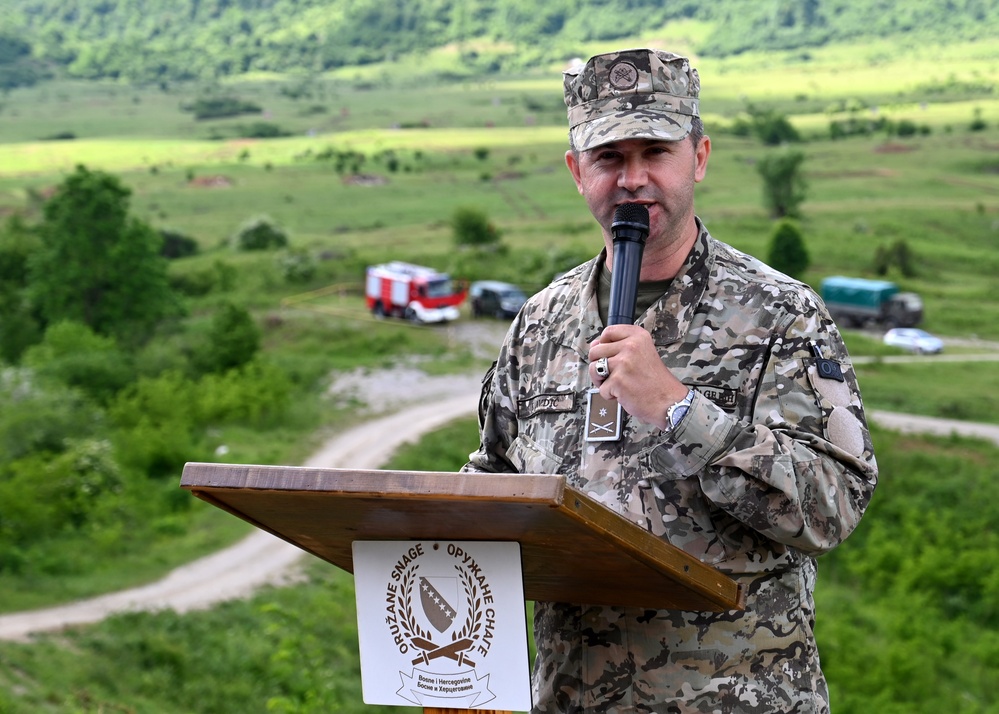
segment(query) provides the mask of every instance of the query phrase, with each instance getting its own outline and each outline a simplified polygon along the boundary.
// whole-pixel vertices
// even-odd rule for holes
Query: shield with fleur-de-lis
[[[424,613],[427,619],[438,632],[443,633],[451,627],[457,614],[455,606],[441,593],[441,589],[450,590],[457,594],[457,581],[453,578],[435,578],[436,584],[426,577],[420,576],[420,598]],[[456,601],[455,594],[449,598]]]

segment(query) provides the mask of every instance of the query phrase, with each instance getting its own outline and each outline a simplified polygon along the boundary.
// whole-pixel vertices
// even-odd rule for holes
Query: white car
[[[883,338],[884,344],[896,347],[918,354],[936,354],[943,351],[943,341],[922,329],[914,328],[894,328],[887,331]]]

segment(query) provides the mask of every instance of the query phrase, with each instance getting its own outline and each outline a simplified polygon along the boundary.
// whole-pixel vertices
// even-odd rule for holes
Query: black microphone
[[[616,209],[611,227],[613,242],[613,258],[610,295],[608,307],[608,325],[625,324],[633,324],[643,252],[649,229],[649,212],[645,205],[633,203],[621,205]]]

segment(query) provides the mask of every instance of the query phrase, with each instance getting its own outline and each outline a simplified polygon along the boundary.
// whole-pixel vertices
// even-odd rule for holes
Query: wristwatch
[[[679,425],[691,406],[694,396],[694,389],[689,389],[685,397],[668,408],[666,414],[666,425],[663,431],[668,434],[672,433]]]

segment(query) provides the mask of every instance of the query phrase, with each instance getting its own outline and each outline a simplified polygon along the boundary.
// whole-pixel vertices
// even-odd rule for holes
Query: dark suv
[[[484,315],[490,315],[500,318],[511,318],[517,314],[527,299],[522,290],[513,284],[503,282],[487,280],[474,282],[471,286],[469,294],[473,317],[478,317]]]

